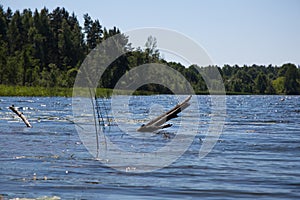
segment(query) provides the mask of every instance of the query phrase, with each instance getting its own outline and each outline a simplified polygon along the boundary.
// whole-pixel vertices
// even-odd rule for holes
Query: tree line
[[[82,28],[74,12],[71,14],[63,8],[57,8],[50,12],[47,8],[33,11],[29,9],[24,9],[21,13],[18,9],[14,12],[9,8],[5,9],[0,5],[0,85],[23,86],[61,87],[72,88],[80,66],[88,54],[93,49],[100,43],[110,37],[117,34],[121,35],[119,42],[123,48],[130,51],[114,61],[104,73],[99,83],[99,87],[110,88],[114,88],[119,79],[127,72],[133,68],[142,64],[149,63],[159,63],[167,65],[180,72],[191,84],[194,89],[197,93],[207,92],[207,86],[199,72],[199,70],[209,73],[212,68],[217,68],[221,75],[227,92],[233,93],[270,94],[300,94],[300,70],[295,64],[289,63],[284,64],[281,66],[265,65],[237,66],[225,65],[221,67],[217,66],[197,66],[193,65],[186,67],[179,63],[164,60],[157,49],[157,42],[155,37],[149,36],[144,48],[133,49],[127,36],[121,33],[121,31],[116,27],[108,29],[102,26],[99,20],[94,20],[87,14],[83,15],[84,23]],[[169,93],[169,90],[161,85],[149,84],[140,88],[141,90],[164,93]]]

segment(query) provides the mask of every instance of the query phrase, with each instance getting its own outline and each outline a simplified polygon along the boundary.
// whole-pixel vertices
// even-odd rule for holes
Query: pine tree
[[[23,41],[22,38],[22,25],[20,12],[17,10],[12,17],[11,21],[8,28],[7,35],[8,39],[9,49],[10,54],[14,55],[16,51],[20,51],[22,48]]]
[[[95,20],[94,22],[88,14],[85,14],[84,17],[84,31],[86,35],[86,41],[88,49],[88,52],[93,49],[101,42],[102,38],[103,31],[101,26],[99,20]]]

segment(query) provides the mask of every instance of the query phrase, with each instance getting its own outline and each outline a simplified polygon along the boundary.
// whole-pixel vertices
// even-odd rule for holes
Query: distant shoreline
[[[16,96],[37,97],[72,97],[73,95],[73,88],[54,87],[50,88],[43,87],[29,86],[14,86],[0,85],[0,96]],[[97,96],[104,96],[106,97],[112,95],[113,91],[113,89],[100,88],[97,88]],[[242,92],[226,92],[226,95],[271,95],[269,94],[246,93]],[[136,91],[132,94],[135,95],[155,95],[160,94],[160,93],[148,91]],[[211,94],[207,91],[203,91],[199,92],[194,93],[197,95],[209,95]],[[120,94],[128,94],[128,92],[122,92],[121,90]],[[270,94],[273,95],[286,95],[284,94]],[[217,93],[213,93],[217,95],[219,94]]]

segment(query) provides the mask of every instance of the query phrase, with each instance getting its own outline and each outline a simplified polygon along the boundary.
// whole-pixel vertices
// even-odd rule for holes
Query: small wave
[[[61,198],[57,196],[47,197],[49,196],[41,196],[43,197],[33,198],[17,198],[19,197],[11,199],[12,200],[60,200]]]

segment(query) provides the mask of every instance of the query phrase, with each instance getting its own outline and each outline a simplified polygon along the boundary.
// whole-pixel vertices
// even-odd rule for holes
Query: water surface
[[[88,152],[79,137],[73,119],[71,98],[55,97],[46,98],[36,97],[0,97],[0,194],[6,199],[21,197],[32,198],[57,196],[63,199],[198,199],[251,199],[255,198],[264,199],[300,199],[300,96],[227,96],[227,113],[225,121],[224,131],[211,152],[203,159],[198,158],[199,150],[205,139],[205,134],[210,123],[211,113],[209,96],[198,96],[200,119],[192,118],[188,120],[199,125],[198,132],[191,146],[180,158],[167,167],[148,173],[140,173],[122,172],[108,167],[97,160]],[[171,107],[177,102],[170,96],[138,96],[131,100],[129,108],[136,118],[132,120],[128,119],[130,126],[142,124],[145,116],[156,116],[155,111]],[[143,148],[138,148],[137,151],[147,151],[162,147],[170,141],[176,132],[176,119],[173,127],[166,132],[172,137],[166,139],[165,134],[152,135],[149,140],[143,141]],[[129,137],[117,131],[110,131],[108,136],[120,144],[125,143],[134,149],[136,143],[139,139]],[[12,103],[27,116],[34,128],[26,128],[17,116],[8,109]],[[155,103],[156,109],[151,109],[151,102]]]

